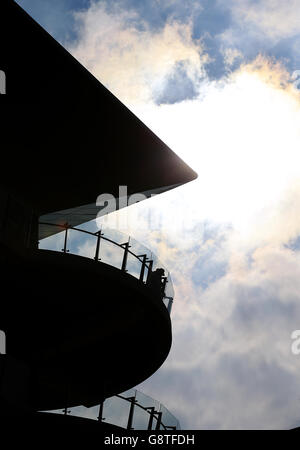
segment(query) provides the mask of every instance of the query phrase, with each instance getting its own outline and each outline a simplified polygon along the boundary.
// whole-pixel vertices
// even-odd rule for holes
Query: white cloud
[[[241,51],[245,59],[254,58],[258,53],[271,54],[275,54],[287,63],[287,65],[293,65],[292,70],[299,68],[294,66],[299,60],[299,52],[297,46],[297,41],[299,38],[300,5],[298,0],[283,1],[279,0],[259,0],[255,1],[249,0],[219,0],[218,4],[224,8],[230,14],[231,20],[229,26],[216,36],[216,42],[220,47],[222,51],[226,48],[236,48]]]
[[[158,31],[151,31],[147,23],[142,21],[133,10],[125,10],[118,6],[109,11],[103,2],[99,3],[93,2],[91,6],[87,11],[76,13],[79,36],[78,41],[69,46],[71,53],[80,61],[103,83],[118,97],[126,103],[147,102],[153,98],[153,92],[157,95],[164,87],[168,77],[178,62],[184,62],[188,76],[195,82],[204,75],[203,65],[208,57],[203,53],[200,42],[194,41],[191,35],[192,31],[191,24],[184,24],[176,22],[166,23],[163,29]]]
[[[253,2],[252,0],[236,0],[230,3],[230,8],[234,19],[241,27],[245,26],[249,29],[251,28],[253,33],[260,33],[265,37],[276,43],[281,39],[288,38],[293,36],[299,34],[300,10],[300,5],[298,0],[291,0],[287,1],[277,0],[261,0]]]
[[[236,48],[228,47],[223,50],[224,58],[225,65],[230,68],[231,67],[235,64],[236,61],[242,61],[244,58],[242,52]]]

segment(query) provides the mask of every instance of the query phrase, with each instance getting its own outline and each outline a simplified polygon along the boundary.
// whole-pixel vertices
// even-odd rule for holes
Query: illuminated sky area
[[[198,179],[185,186],[130,207],[126,214],[126,231],[155,251],[172,273],[176,295],[173,311],[173,347],[165,364],[154,376],[139,386],[144,392],[162,401],[180,420],[183,428],[192,429],[265,428],[290,428],[300,424],[300,357],[291,352],[291,332],[300,328],[300,95],[297,72],[300,68],[300,1],[262,0],[144,0],[96,1],[74,0],[17,1],[166,143],[198,173]],[[107,224],[122,228],[125,210],[110,217]]]

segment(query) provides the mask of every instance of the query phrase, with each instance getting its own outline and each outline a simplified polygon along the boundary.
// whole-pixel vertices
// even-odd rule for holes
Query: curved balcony
[[[133,239],[124,239],[124,235],[110,230],[99,232],[95,230],[55,226],[61,233],[40,242],[39,249],[30,249],[17,259],[11,259],[5,266],[5,279],[12,296],[18,302],[6,302],[3,325],[7,338],[7,353],[17,360],[25,364],[30,373],[30,402],[34,410],[50,410],[83,405],[89,407],[96,405],[108,398],[132,388],[145,380],[158,370],[168,355],[172,340],[170,313],[174,295],[170,276],[153,254]]]
[[[180,424],[178,420],[163,404],[156,400],[135,389],[132,389],[120,395],[114,396],[106,400],[101,404],[91,408],[78,407],[72,408],[64,408],[63,410],[53,411],[51,413],[71,416],[83,418],[101,422],[110,425],[114,425],[129,430],[180,430]]]
[[[174,290],[170,274],[161,262],[152,251],[134,239],[116,230],[106,229],[103,233],[101,230],[93,232],[87,229],[69,226],[68,224],[60,225],[44,222],[40,222],[40,231],[45,227],[53,227],[58,234],[55,234],[55,245],[53,245],[53,237],[43,239],[40,243],[39,249],[55,250],[59,249],[64,253],[69,253],[90,258],[98,262],[103,262],[133,276],[138,279],[150,289],[155,290],[156,288],[170,315],[174,298]],[[78,248],[78,238],[83,236],[86,238],[81,252]]]

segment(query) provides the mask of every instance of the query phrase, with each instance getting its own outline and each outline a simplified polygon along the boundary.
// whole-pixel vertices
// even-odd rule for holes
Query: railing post
[[[139,255],[138,258],[143,257],[141,269],[139,280],[143,282],[144,278],[145,269],[146,265],[147,255],[145,254],[143,255]]]
[[[127,261],[128,255],[128,251],[130,247],[129,242],[130,244],[130,239],[127,243],[123,244],[122,243],[122,247],[124,247],[124,254],[122,264],[121,270],[125,272],[126,270]]]
[[[136,402],[135,397],[128,397],[127,400],[129,400],[131,402],[129,415],[128,419],[127,430],[133,430],[132,426],[134,411],[135,406]]]
[[[155,417],[155,408],[153,407],[148,407],[147,410],[150,410],[150,416],[148,424],[148,428],[146,429],[151,430],[152,430],[154,415]]]
[[[156,430],[160,430],[162,416],[162,412],[157,412],[157,417]]]
[[[68,223],[65,223],[65,232],[64,247],[62,250],[64,253],[68,253],[69,251],[68,249],[67,251],[67,246],[68,230]]]
[[[103,417],[103,414],[104,402],[101,402],[99,406],[99,410],[98,421],[102,422],[103,421],[106,419]]]
[[[97,241],[95,255],[94,260],[97,261],[101,260],[101,258],[99,258],[100,244],[101,236],[102,238],[103,234],[101,231],[101,230],[94,234],[98,235],[97,236]]]

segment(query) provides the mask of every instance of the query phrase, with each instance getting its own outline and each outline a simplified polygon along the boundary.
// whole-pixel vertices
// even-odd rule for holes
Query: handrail
[[[164,405],[150,397],[146,396],[135,388],[132,393],[129,390],[126,397],[124,395],[118,394],[106,400],[112,400],[118,398],[129,403],[130,405],[128,415],[123,418],[128,421],[126,426],[127,430],[134,430],[133,426],[135,415],[135,406],[146,412],[149,416],[147,427],[147,430],[176,430],[180,429],[180,424],[177,418],[170,413]],[[102,415],[106,415],[105,410],[105,405],[106,399],[99,404],[94,406],[99,406],[98,413],[95,411],[92,417],[89,417],[93,420],[97,419],[99,422],[103,422],[108,419]],[[73,413],[72,408],[66,407],[58,412],[68,416]],[[149,401],[154,403],[150,406],[145,406],[140,403],[141,399],[138,396],[140,395],[147,397],[147,400],[142,400],[144,404]],[[114,421],[114,417],[110,417],[108,422],[117,425]],[[170,415],[172,419],[168,425],[168,417],[170,421]],[[157,423],[154,424],[154,419]],[[76,414],[76,407],[75,409],[75,416]]]
[[[70,252],[67,248],[68,236],[68,231],[73,230],[81,232],[94,237],[97,239],[94,261],[99,261],[100,243],[102,239],[124,250],[123,261],[122,260],[121,270],[127,272],[126,265],[127,267],[127,259],[129,254],[138,260],[141,265],[139,279],[143,284],[150,285],[159,293],[169,313],[171,313],[171,309],[173,301],[173,296],[167,295],[166,290],[167,283],[170,282],[169,276],[164,274],[164,269],[158,268],[153,272],[153,260],[148,258],[146,254],[139,255],[130,250],[130,236],[128,242],[120,244],[105,236],[102,230],[92,232],[84,229],[71,226],[67,223],[63,224],[59,224],[44,222],[40,222],[39,225],[50,226],[65,230],[64,244],[62,250],[65,254]],[[147,268],[147,276],[146,281],[144,281],[145,268]]]
[[[62,225],[44,222],[39,222],[39,225],[44,225],[58,227],[64,229],[62,230],[70,229],[85,233],[93,236],[96,237],[101,233],[101,238],[114,244],[123,249],[125,248],[122,246],[126,244],[119,244],[116,242],[108,238],[103,235],[101,230],[94,233],[87,230],[82,229],[71,226],[67,224]],[[143,262],[142,261],[139,256],[128,250],[128,254],[129,253],[136,258],[141,262]],[[147,265],[146,263],[146,267],[148,267]]]
[[[121,398],[121,399],[132,403],[134,401],[135,406],[137,406],[147,412],[150,416],[149,422],[148,425],[148,430],[152,429],[153,418],[157,421],[156,428],[156,430],[159,430],[161,426],[166,430],[176,430],[176,426],[165,425],[162,421],[162,415],[161,411],[156,411],[154,407],[146,407],[139,404],[135,397],[129,397],[125,397],[119,394],[118,393],[115,397]],[[132,429],[132,427],[127,426],[127,429]],[[132,398],[136,399],[132,401]]]

